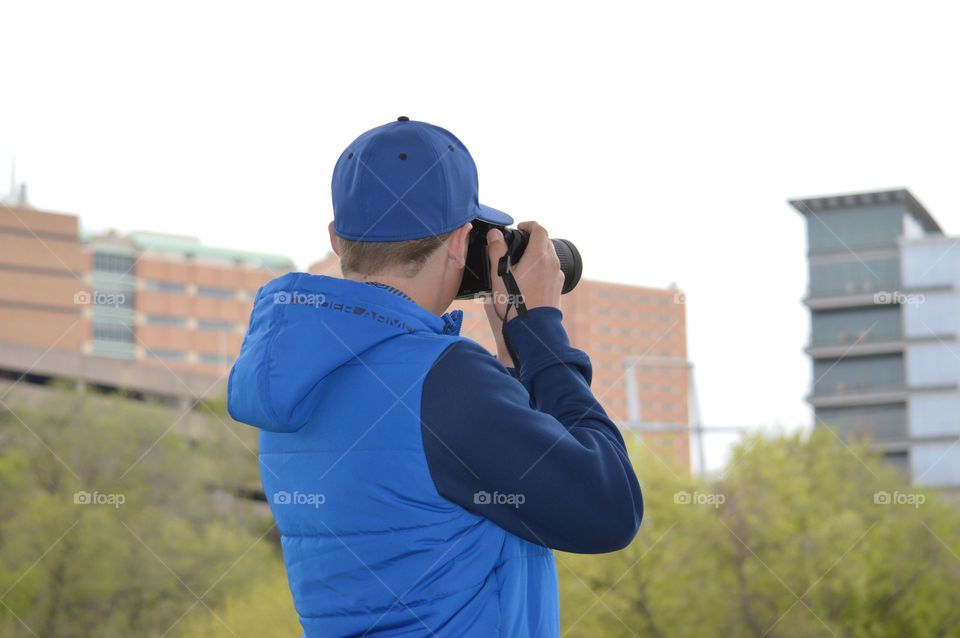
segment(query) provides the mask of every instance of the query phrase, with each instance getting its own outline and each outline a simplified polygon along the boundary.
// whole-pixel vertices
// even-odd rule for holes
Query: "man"
[[[263,488],[277,523],[290,585],[305,636],[558,637],[559,611],[556,569],[551,549],[583,553],[611,552],[631,543],[642,518],[642,497],[621,436],[590,391],[591,365],[586,354],[571,347],[561,322],[560,297],[563,277],[548,231],[531,221],[519,226],[531,234],[528,247],[513,271],[529,314],[517,318],[495,267],[507,248],[499,229],[488,233],[494,292],[486,311],[497,342],[497,357],[458,334],[462,313],[443,314],[456,296],[464,272],[468,235],[476,219],[504,226],[514,221],[504,213],[478,203],[477,169],[466,147],[447,130],[404,117],[359,136],[341,155],[334,170],[331,244],[341,259],[343,279],[289,272],[259,290],[241,353],[230,374],[228,404],[232,418],[261,428],[260,455]],[[514,370],[508,342],[519,365]]]

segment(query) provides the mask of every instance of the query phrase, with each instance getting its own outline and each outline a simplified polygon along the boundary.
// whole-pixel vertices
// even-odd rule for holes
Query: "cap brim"
[[[514,223],[513,217],[497,209],[481,204],[479,204],[477,219],[493,224],[498,225],[508,226]]]

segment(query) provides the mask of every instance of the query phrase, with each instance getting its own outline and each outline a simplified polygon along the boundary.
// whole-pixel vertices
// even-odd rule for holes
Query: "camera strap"
[[[510,343],[506,333],[506,326],[511,306],[516,308],[518,317],[523,318],[527,317],[528,313],[522,294],[510,268],[511,265],[509,251],[498,261],[498,274],[504,282],[508,295],[501,330],[506,347],[516,370],[520,371],[520,363],[513,348]]]
[[[504,317],[505,321],[511,305],[517,308],[517,312],[519,317],[525,318],[528,313],[522,294],[510,268],[511,267],[509,252],[498,261],[498,275],[502,278],[508,293],[507,306],[507,310]]]

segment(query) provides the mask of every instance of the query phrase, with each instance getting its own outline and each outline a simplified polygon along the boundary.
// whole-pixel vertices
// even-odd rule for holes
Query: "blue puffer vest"
[[[240,355],[230,374],[227,405],[234,419],[259,427],[262,484],[282,537],[282,548],[294,602],[306,637],[356,636],[547,637],[560,634],[556,570],[552,551],[515,536],[440,496],[430,475],[423,448],[420,414],[422,382],[437,358],[459,337],[459,313],[438,317],[394,292],[358,282],[290,272],[260,289]]]

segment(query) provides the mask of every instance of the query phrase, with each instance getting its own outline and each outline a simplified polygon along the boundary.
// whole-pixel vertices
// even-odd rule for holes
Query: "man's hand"
[[[564,279],[553,243],[549,238],[546,229],[535,222],[522,222],[517,227],[530,234],[528,244],[518,264],[511,265],[512,272],[528,310],[544,306],[560,308],[560,297]],[[504,365],[513,366],[502,336],[503,323],[516,317],[516,308],[507,305],[509,298],[504,282],[498,274],[498,265],[507,248],[502,232],[498,229],[491,229],[487,235],[488,253],[490,261],[492,296],[485,308],[497,345],[497,357]]]

